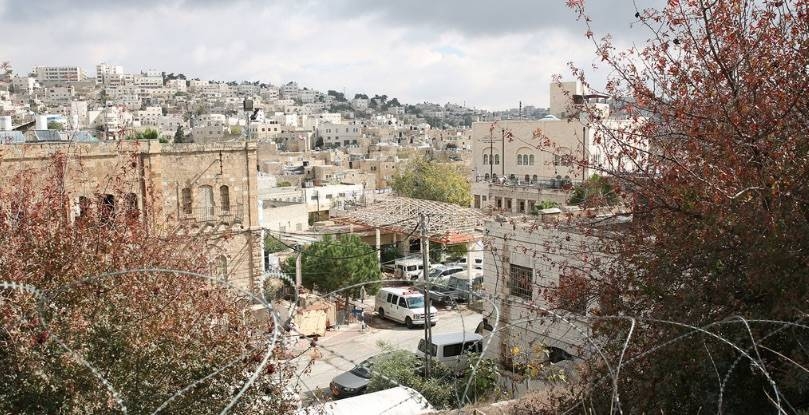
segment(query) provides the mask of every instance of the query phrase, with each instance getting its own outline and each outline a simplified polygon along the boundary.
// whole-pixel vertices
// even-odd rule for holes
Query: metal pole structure
[[[432,352],[431,331],[430,300],[429,291],[430,287],[429,274],[429,241],[427,231],[427,217],[425,213],[420,213],[421,229],[421,245],[423,265],[424,295],[424,329],[425,351],[425,378],[429,378],[430,374],[431,350]]]

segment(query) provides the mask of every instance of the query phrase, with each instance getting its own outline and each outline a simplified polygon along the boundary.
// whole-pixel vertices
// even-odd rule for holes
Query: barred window
[[[512,264],[510,265],[509,286],[510,295],[518,296],[527,300],[532,300],[532,282],[533,270],[530,268]]]
[[[565,267],[559,277],[557,298],[558,296],[558,304],[559,308],[578,314],[586,314],[587,306],[587,280],[582,272],[571,267]]]
[[[224,185],[220,186],[220,192],[221,208],[223,212],[229,212],[230,208],[230,206],[229,189],[227,185]]]

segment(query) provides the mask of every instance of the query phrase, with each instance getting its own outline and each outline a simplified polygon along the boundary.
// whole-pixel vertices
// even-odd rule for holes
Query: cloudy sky
[[[151,69],[216,80],[258,80],[275,84],[295,80],[301,85],[321,90],[334,89],[348,93],[386,94],[403,102],[453,102],[492,110],[516,107],[519,100],[525,105],[547,106],[547,90],[553,74],[568,76],[567,61],[589,68],[594,63],[593,46],[584,36],[585,28],[561,0],[398,0],[276,0],[128,0],[0,0],[0,61],[10,61],[17,72],[26,72],[36,65],[79,65],[92,76],[99,61],[122,65],[127,73]],[[645,38],[645,34],[635,21],[633,0],[588,0],[587,4],[598,35],[610,32],[618,45],[627,45]],[[634,0],[639,7],[659,6],[662,0]],[[593,79],[603,79],[604,74],[596,72]]]

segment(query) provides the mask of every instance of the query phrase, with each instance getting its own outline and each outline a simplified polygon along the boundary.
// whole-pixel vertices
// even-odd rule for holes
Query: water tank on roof
[[[37,115],[36,118],[35,130],[46,130],[48,129],[47,124],[48,126],[48,117],[45,115]]]
[[[11,116],[0,116],[0,131],[12,131],[13,129]]]

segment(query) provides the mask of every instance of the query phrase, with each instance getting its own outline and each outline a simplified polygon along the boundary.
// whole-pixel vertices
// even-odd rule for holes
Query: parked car
[[[423,259],[412,257],[407,258],[399,258],[394,261],[394,276],[398,279],[406,279],[415,280],[421,278],[423,275]]]
[[[442,363],[457,373],[463,372],[467,365],[467,352],[476,353],[481,353],[483,348],[482,341],[483,337],[479,334],[462,332],[453,332],[455,333],[436,334],[431,337],[431,343],[428,347],[424,339],[420,339],[416,354],[423,358],[428,352],[437,361]]]
[[[446,304],[450,304],[456,302],[468,302],[470,298],[470,292],[474,292],[482,286],[483,278],[481,275],[475,276],[473,280],[471,290],[469,284],[468,273],[458,273],[449,277],[446,284],[434,286],[429,292],[430,300]]]
[[[464,271],[467,268],[457,265],[450,266],[444,265],[432,269],[429,275],[431,281],[436,279],[440,279],[443,277],[447,277]]]
[[[376,297],[376,305],[378,314],[380,318],[387,318],[395,321],[404,323],[408,328],[412,328],[416,325],[425,325],[424,295],[415,288],[386,287],[379,290]],[[431,306],[430,313],[431,325],[435,325],[438,321],[437,310]]]
[[[355,367],[333,378],[330,384],[330,390],[334,398],[342,398],[359,395],[365,393],[367,386],[370,381],[372,374],[372,369],[374,362],[380,356],[373,356],[356,365]]]

